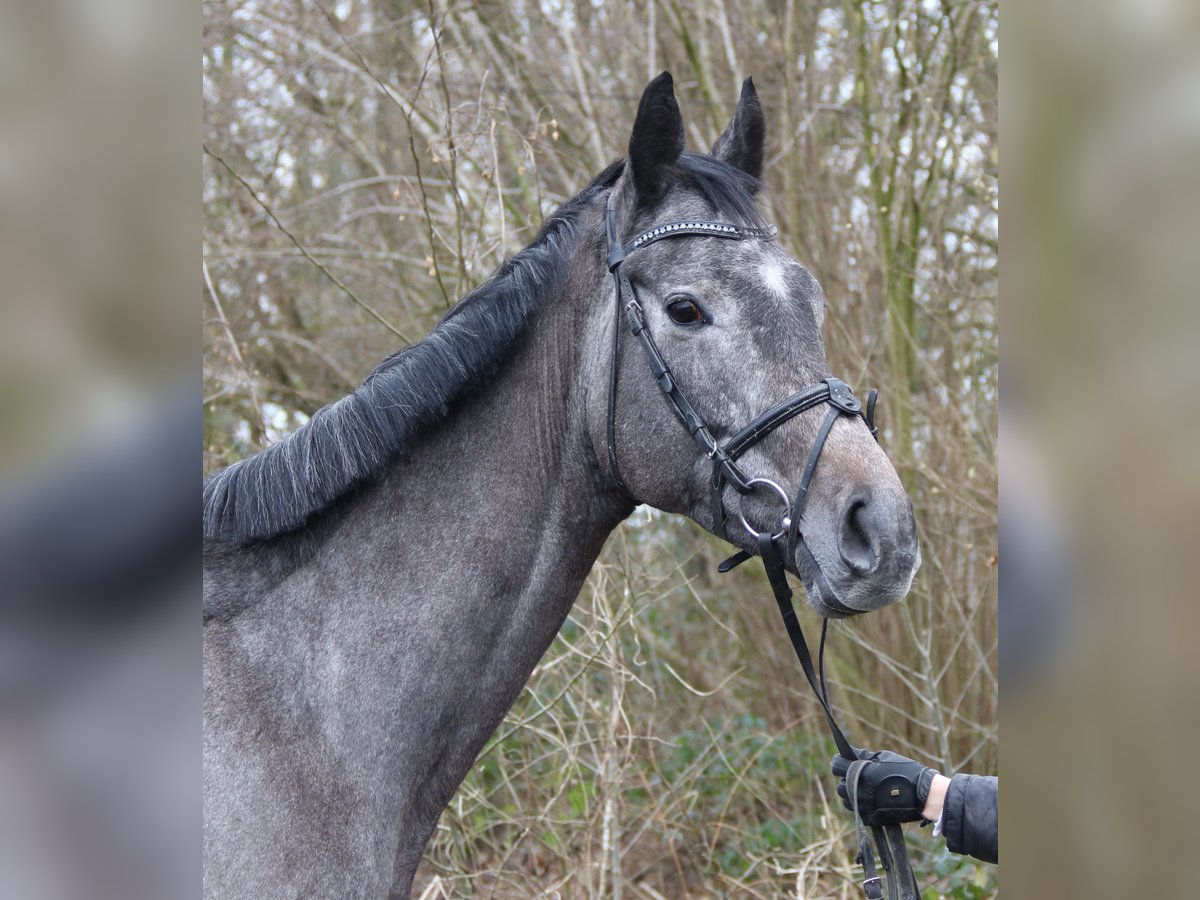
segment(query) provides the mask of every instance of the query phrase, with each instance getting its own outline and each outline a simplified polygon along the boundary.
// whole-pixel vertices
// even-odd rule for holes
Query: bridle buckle
[[[729,458],[727,452],[717,440],[712,436],[710,431],[705,427],[705,437],[710,443],[710,448],[704,453],[710,462],[724,462]]]

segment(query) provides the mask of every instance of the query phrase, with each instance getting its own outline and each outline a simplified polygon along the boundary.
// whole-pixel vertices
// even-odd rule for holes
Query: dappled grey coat
[[[948,847],[952,852],[970,855],[985,862],[998,863],[998,781],[997,777],[959,774],[952,777],[944,802],[941,829],[946,838]]]

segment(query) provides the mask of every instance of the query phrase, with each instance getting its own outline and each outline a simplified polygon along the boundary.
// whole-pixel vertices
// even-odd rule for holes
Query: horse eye
[[[680,325],[689,325],[703,323],[705,319],[703,311],[695,301],[688,299],[677,299],[667,305],[667,313],[673,322]]]

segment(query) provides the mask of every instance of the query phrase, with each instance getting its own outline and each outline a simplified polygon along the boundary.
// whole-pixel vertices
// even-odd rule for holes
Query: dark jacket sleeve
[[[968,854],[984,862],[998,863],[998,778],[989,776],[955,775],[951,780],[943,805],[942,832],[946,837],[948,849],[955,853]]]

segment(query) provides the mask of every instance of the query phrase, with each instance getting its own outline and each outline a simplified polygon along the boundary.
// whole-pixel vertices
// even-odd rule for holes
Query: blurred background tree
[[[204,461],[209,472],[261,449],[358,384],[380,358],[427,333],[446,309],[534,236],[542,219],[623,151],[642,87],[661,69],[673,72],[692,148],[708,148],[731,112],[742,77],[753,74],[768,120],[767,186],[783,243],[821,280],[829,300],[825,332],[831,367],[857,386],[880,386],[883,441],[913,497],[925,562],[907,602],[832,630],[834,696],[854,740],[915,755],[947,771],[995,772],[997,764],[996,652],[998,289],[997,4],[967,0],[822,3],[815,0],[651,0],[644,2],[381,0],[207,0],[204,6]],[[857,897],[849,819],[831,793],[830,743],[754,566],[718,579],[713,568],[725,549],[694,525],[642,509],[615,532],[562,633],[443,817],[427,853],[414,896]],[[915,863],[927,896],[988,897],[996,891],[995,869],[947,855],[941,843],[913,829]]]

